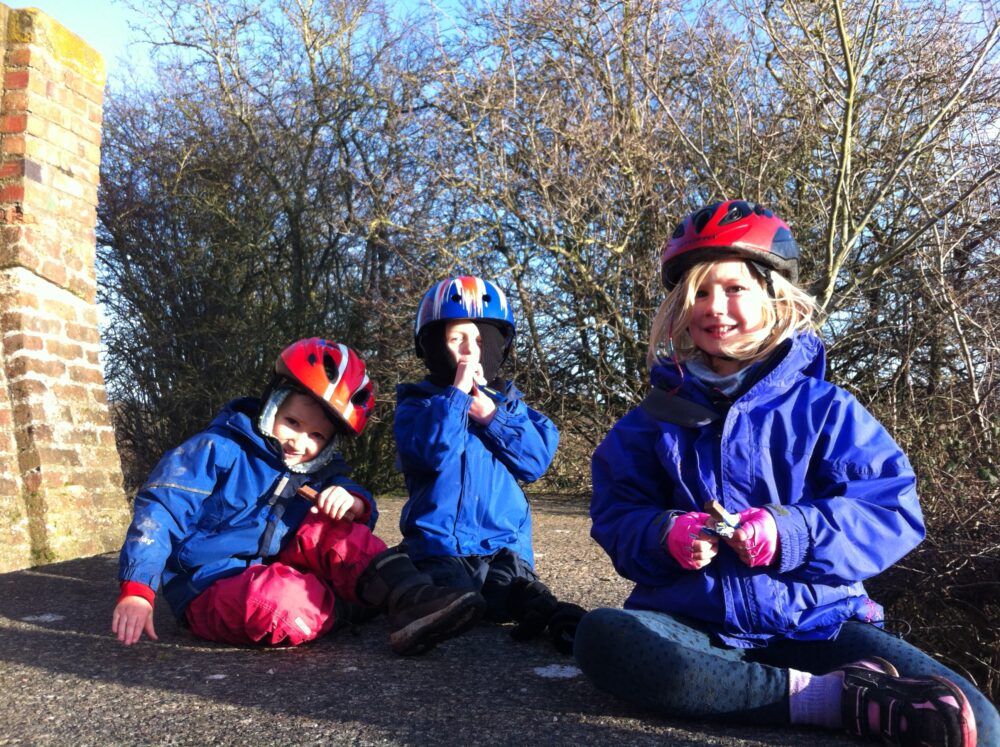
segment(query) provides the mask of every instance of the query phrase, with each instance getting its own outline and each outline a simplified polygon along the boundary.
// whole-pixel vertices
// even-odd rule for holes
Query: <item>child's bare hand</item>
[[[343,487],[334,485],[327,488],[319,493],[311,510],[314,513],[322,513],[332,519],[339,520],[353,520],[363,514],[364,504],[362,500],[348,492]]]
[[[477,382],[485,385],[485,379],[483,375],[483,370],[477,356],[461,356],[457,362],[457,366],[454,386],[464,392],[471,392],[472,388]]]
[[[153,608],[149,601],[142,597],[133,595],[125,597],[119,601],[113,612],[112,631],[120,642],[127,646],[136,643],[144,631],[151,640],[158,640],[154,627],[153,616]]]
[[[492,420],[497,409],[495,402],[482,391],[478,385],[473,387],[472,394],[473,399],[469,409],[469,417],[481,424],[486,425]]]
[[[486,386],[488,382],[485,377],[484,369],[481,363],[477,363],[473,372],[473,380],[477,386]]]

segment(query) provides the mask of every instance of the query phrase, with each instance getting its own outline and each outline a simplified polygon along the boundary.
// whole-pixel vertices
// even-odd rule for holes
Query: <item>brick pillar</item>
[[[0,4],[0,23],[3,87],[0,111],[0,434],[0,572],[118,549],[129,515],[106,397],[99,354],[94,257],[104,74],[103,61],[96,51],[44,14],[34,9],[16,10]]]

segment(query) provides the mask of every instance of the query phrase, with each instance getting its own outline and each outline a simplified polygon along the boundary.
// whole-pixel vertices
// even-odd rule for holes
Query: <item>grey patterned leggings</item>
[[[598,688],[667,717],[776,725],[789,724],[788,668],[822,674],[867,656],[881,656],[894,664],[903,676],[938,674],[949,678],[964,691],[975,713],[979,745],[1000,746],[1000,718],[995,707],[970,682],[909,643],[868,623],[847,622],[835,640],[779,640],[763,648],[741,649],[719,645],[697,621],[654,611],[600,608],[584,616],[576,631],[574,653],[580,667]]]

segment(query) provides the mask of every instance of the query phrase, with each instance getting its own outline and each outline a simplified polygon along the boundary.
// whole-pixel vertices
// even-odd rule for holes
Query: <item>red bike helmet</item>
[[[672,289],[692,266],[700,262],[728,257],[745,258],[763,268],[774,270],[792,282],[796,282],[798,273],[798,247],[787,225],[770,210],[756,204],[741,200],[731,200],[713,204],[691,214],[681,221],[663,250],[661,261],[661,273],[664,284],[668,290]]]
[[[374,386],[367,374],[364,361],[356,352],[344,345],[319,338],[310,338],[297,341],[283,349],[275,363],[275,373],[290,380],[320,400],[338,421],[346,425],[352,435],[360,435],[375,406]]]

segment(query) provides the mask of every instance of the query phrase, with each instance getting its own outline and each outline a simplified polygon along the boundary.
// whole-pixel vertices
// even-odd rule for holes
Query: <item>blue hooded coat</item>
[[[312,504],[295,493],[298,488],[307,484],[318,491],[335,484],[364,499],[372,509],[368,527],[373,527],[378,516],[370,493],[346,477],[351,470],[337,453],[324,466],[308,474],[292,472],[285,465],[277,441],[265,439],[254,425],[261,412],[261,400],[245,397],[228,403],[206,429],[164,455],[135,497],[133,519],[119,557],[119,581],[136,581],[156,590],[162,577],[164,595],[178,619],[182,619],[188,603],[217,580],[233,575],[278,554],[286,540],[295,533]]]
[[[849,393],[823,380],[824,350],[817,336],[803,333],[784,343],[758,380],[734,402],[724,417],[702,427],[688,427],[659,420],[640,407],[632,410],[615,425],[593,455],[592,537],[607,551],[619,573],[636,584],[624,606],[674,613],[701,620],[727,644],[740,647],[763,645],[773,636],[824,640],[836,636],[842,623],[851,619],[881,622],[882,609],[867,597],[862,581],[890,567],[924,538],[924,528],[911,464],[883,426]],[[698,510],[714,498],[733,514],[752,506],[765,507],[777,521],[779,556],[771,567],[748,568],[724,542],[712,562],[700,571],[683,570],[665,548],[665,532],[673,515]],[[667,360],[650,372],[653,385],[710,408],[704,391]]]
[[[400,461],[410,496],[401,514],[400,525],[407,552],[416,561],[433,556],[488,556],[504,548],[512,550],[533,567],[530,507],[518,481],[530,482],[539,478],[549,466],[556,450],[559,436],[557,428],[547,417],[523,404],[518,390],[509,382],[504,395],[484,389],[498,407],[490,423],[484,427],[468,417],[472,396],[452,386],[440,387],[426,381],[398,386],[394,430]]]

